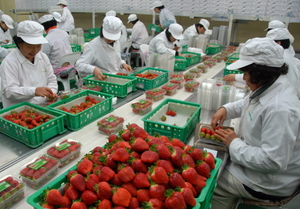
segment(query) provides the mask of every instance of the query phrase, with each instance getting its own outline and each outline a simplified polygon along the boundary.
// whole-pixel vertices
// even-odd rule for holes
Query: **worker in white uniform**
[[[119,40],[121,33],[122,22],[119,18],[112,16],[106,16],[103,21],[103,25],[101,29],[100,36],[95,38],[86,46],[84,51],[80,58],[76,61],[76,69],[81,73],[89,74],[93,74],[97,80],[102,80],[104,79],[102,72],[113,74],[124,71],[132,72],[132,68],[121,59],[120,46]]]
[[[268,202],[273,201],[278,201],[292,194],[300,184],[300,157],[299,153],[300,147],[300,111],[299,100],[285,75],[287,72],[287,67],[284,63],[283,54],[284,49],[269,38],[264,38],[254,38],[247,41],[241,50],[241,55],[239,60],[226,67],[229,69],[239,69],[244,72],[244,78],[251,90],[251,94],[244,98],[235,102],[226,104],[219,109],[212,117],[211,124],[214,129],[218,126],[222,126],[225,119],[230,119],[241,117],[240,127],[238,133],[230,129],[222,130],[224,129],[216,130],[216,137],[220,138],[229,149],[230,158],[223,172],[218,178],[217,183],[212,202],[212,209],[228,208],[234,209],[239,199],[244,198],[252,200]]]
[[[141,44],[142,44],[145,39],[149,37],[148,32],[143,22],[141,22],[138,18],[136,14],[130,14],[128,17],[128,23],[129,23],[133,26],[131,36],[130,34],[129,38],[132,42],[132,49],[139,49]]]
[[[12,37],[10,33],[10,29],[14,29],[13,24],[14,21],[13,20],[9,15],[3,14],[1,17],[0,28],[1,26],[0,33],[0,45],[12,44]]]
[[[61,17],[62,17],[60,13],[58,12],[52,12],[52,14],[57,23],[57,28],[61,29],[60,25],[61,21]]]
[[[170,24],[175,23],[176,23],[176,19],[173,13],[164,7],[164,3],[163,5],[162,1],[155,1],[153,4],[152,8],[155,12],[159,14],[159,19],[160,25],[159,25],[162,29],[166,29],[169,28]]]
[[[127,41],[127,32],[126,27],[122,22],[121,31],[121,35],[119,40],[120,44],[120,47],[123,46],[121,45]],[[112,16],[117,17],[117,15],[115,11],[113,10],[109,10],[111,11],[106,12],[106,16]]]
[[[69,32],[75,28],[74,21],[74,19],[70,11],[67,6],[68,4],[69,3],[65,0],[59,0],[57,4],[63,8],[62,17],[61,15],[60,29],[64,30],[69,33]]]
[[[53,16],[50,14],[49,14],[42,16],[39,20],[39,21],[44,28],[47,34],[45,38],[48,40],[48,43],[44,44],[43,43],[42,50],[49,58],[52,66],[54,70],[58,67],[62,67],[63,66],[58,66],[58,63],[61,57],[65,56],[64,55],[72,53],[72,50],[71,45],[69,40],[69,36],[67,32],[58,28],[57,27],[57,23]]]
[[[43,36],[44,29],[42,25],[34,21],[27,20],[19,23],[17,33],[14,37],[14,41],[17,46],[17,49],[9,53],[3,61],[1,65],[0,76],[1,74],[1,90],[3,107],[7,107],[22,102],[28,102],[39,105],[47,102],[54,101],[57,97],[56,93],[58,88],[56,77],[53,72],[53,69],[47,55],[41,52],[42,45],[48,42]]]
[[[210,23],[208,20],[204,19],[200,19],[199,23],[195,24],[192,25],[185,30],[183,34],[183,39],[179,41],[178,46],[182,46],[187,45],[190,37],[197,36],[200,34],[203,34],[209,29]]]
[[[287,28],[276,28],[271,30],[267,33],[266,37],[270,38],[280,45],[284,48],[284,61],[287,65],[288,67],[288,71],[287,76],[289,80],[291,85],[295,90],[297,94],[298,98],[300,98],[300,60],[296,58],[291,54],[289,49],[290,45],[290,33]]]
[[[175,43],[173,42],[183,39],[183,33],[182,35],[183,30],[182,26],[176,23],[172,23],[169,28],[163,31],[157,35],[150,41],[149,46],[149,50],[148,55],[155,54],[171,54],[175,56],[176,54],[176,56],[180,55],[178,52],[179,47],[175,45]]]

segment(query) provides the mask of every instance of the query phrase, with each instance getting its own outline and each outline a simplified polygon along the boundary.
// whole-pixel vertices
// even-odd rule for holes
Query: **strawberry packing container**
[[[25,144],[30,147],[35,148],[43,144],[47,140],[56,135],[66,132],[66,130],[64,127],[64,118],[65,114],[32,104],[30,103],[24,102],[9,107],[1,110],[0,113],[0,131],[9,136]],[[5,119],[4,118],[5,115],[9,114],[13,111],[19,112],[28,109],[32,110],[40,115],[46,114],[50,115],[50,121],[43,123],[43,124],[32,129],[28,129]]]
[[[147,90],[145,93],[146,95],[146,99],[148,99],[153,101],[157,101],[163,99],[165,94],[166,94],[166,91],[162,89],[158,88],[154,88],[154,89]]]
[[[215,54],[222,51],[222,45],[218,44],[209,43],[206,48],[205,53],[208,54]]]
[[[0,208],[3,209],[9,208],[15,204],[15,203],[20,201],[24,196],[24,183],[22,183],[14,177],[10,175],[3,177],[0,181],[0,195],[1,193],[0,200]]]
[[[194,129],[197,123],[200,121],[201,105],[196,103],[187,102],[179,100],[171,99],[165,99],[164,101],[149,113],[141,119],[144,121],[144,128],[149,134],[153,135],[157,133],[173,138],[179,138],[182,142],[186,142],[187,139]],[[176,111],[176,116],[172,117],[165,114],[169,110]],[[161,121],[161,116],[166,116],[166,121]]]
[[[191,66],[191,65],[199,63],[201,60],[201,54],[192,52],[182,52],[182,54],[181,52],[182,56],[186,58],[187,62],[187,66]]]
[[[175,56],[174,70],[177,70],[182,71],[186,70],[187,66],[187,61],[185,57],[177,56]]]
[[[113,134],[111,133],[116,133],[122,130],[123,128],[124,119],[121,117],[120,117],[113,115],[109,115],[109,116],[102,119],[97,122],[98,130],[102,133],[108,135]]]
[[[167,82],[169,83],[164,84],[161,88],[165,90],[166,90],[166,95],[170,96],[175,94],[178,88],[178,85],[175,83]]]
[[[178,89],[181,89],[182,88],[185,81],[183,77],[179,78],[180,77],[175,77],[177,78],[172,78],[170,81],[170,82],[178,85]]]
[[[57,160],[59,164],[59,168],[60,168],[68,164],[78,157],[79,157],[81,149],[81,144],[71,139],[66,139],[61,142],[54,144],[56,145],[50,146],[47,150],[47,154]]]
[[[137,81],[135,77],[117,75],[102,73],[107,76],[105,80],[99,81],[101,80],[96,80],[94,76],[92,75],[85,77],[84,79],[86,86],[87,84],[96,85],[102,87],[102,92],[106,93],[111,94],[118,97],[126,97],[128,93],[133,92],[131,91],[136,91],[136,83]]]
[[[57,174],[58,171],[59,161],[49,156],[43,155],[45,156],[38,157],[33,160],[33,161],[21,168],[20,172],[20,176],[25,184],[29,187],[34,188],[32,189],[37,189],[39,188],[47,182],[53,177]]]
[[[90,90],[84,90],[65,99],[47,106],[48,108],[61,113],[65,114],[65,123],[67,128],[71,130],[78,130],[82,128],[86,125],[92,122],[98,118],[112,111],[113,110],[112,105],[112,100],[113,96],[112,95],[94,91]],[[74,114],[61,110],[62,107],[69,109],[74,105],[78,105],[83,102],[85,102],[85,97],[88,96],[100,102],[91,107],[80,112],[76,114]]]
[[[136,82],[136,87],[142,89],[147,90],[155,88],[160,86],[168,81],[168,77],[169,71],[161,69],[148,67],[143,69],[129,75],[129,77],[134,77],[137,79]],[[136,74],[148,74],[146,73],[151,73],[159,75],[157,77],[153,79],[149,79],[138,77],[136,77]]]
[[[152,110],[152,106],[153,102],[151,100],[143,99],[142,99],[138,101],[135,101],[131,104],[132,110],[134,113],[141,115],[144,115]]]

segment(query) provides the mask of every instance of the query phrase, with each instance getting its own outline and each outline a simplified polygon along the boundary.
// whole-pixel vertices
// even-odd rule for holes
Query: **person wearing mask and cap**
[[[209,28],[210,24],[208,20],[204,19],[200,19],[199,23],[193,25],[189,27],[184,31],[183,36],[184,37],[181,41],[180,39],[178,46],[182,46],[187,45],[190,37],[197,36],[200,34],[204,34]]]
[[[58,28],[62,29],[60,27],[61,19],[61,14],[58,12],[52,12],[52,16],[53,16],[57,23],[57,28]]]
[[[121,31],[121,35],[119,40],[120,42],[120,47],[123,46],[121,45],[127,41],[127,32],[126,27],[122,22]],[[117,14],[116,13],[114,10],[109,10],[111,11],[106,12],[106,16],[112,16],[116,17]]]
[[[69,33],[69,32],[75,28],[74,23],[74,19],[70,11],[67,6],[68,4],[69,3],[65,0],[59,0],[57,4],[58,5],[62,7],[63,11],[61,16],[60,29],[64,30]]]
[[[17,47],[17,49],[9,53],[3,61],[1,65],[0,76],[1,74],[1,89],[3,108],[22,102],[28,102],[39,105],[44,104],[47,102],[54,101],[57,97],[56,93],[58,88],[56,76],[54,75],[52,66],[47,55],[41,52],[42,44],[46,44],[48,41],[43,37],[44,27],[35,21],[26,20],[19,23],[16,36],[13,39]]]
[[[162,29],[165,29],[169,28],[170,24],[175,23],[176,23],[176,19],[173,13],[164,7],[164,3],[163,5],[162,1],[155,1],[153,4],[152,8],[155,12],[159,14],[159,18],[160,26]]]
[[[148,55],[155,54],[171,54],[175,56],[176,54],[176,56],[180,55],[177,50],[180,48],[176,46],[174,42],[183,39],[183,33],[182,35],[183,30],[182,26],[176,23],[172,23],[169,28],[163,31],[152,39],[149,44],[149,50]]]
[[[300,157],[299,153],[300,147],[300,110],[299,101],[288,79],[285,75],[288,69],[284,62],[283,55],[284,49],[269,38],[255,38],[248,40],[242,48],[240,54],[240,59],[226,67],[229,69],[238,69],[244,72],[244,78],[251,90],[251,94],[240,100],[226,104],[219,109],[212,117],[211,124],[214,129],[219,126],[222,127],[225,119],[230,119],[241,117],[240,127],[237,133],[230,129],[221,129],[215,131],[216,137],[220,139],[228,147],[230,156],[225,168],[222,173],[218,178],[212,201],[212,209],[229,208],[235,209],[240,198],[245,198],[250,200],[267,202],[278,201],[291,195],[300,184]]]
[[[119,41],[121,34],[122,21],[118,18],[113,16],[106,16],[103,21],[103,25],[100,32],[100,36],[93,39],[85,48],[81,57],[77,60],[76,65],[76,69],[81,73],[89,74],[93,74],[97,80],[102,80],[106,77],[101,72],[115,74],[124,70],[128,72],[132,72],[132,68],[121,59],[120,46]]]
[[[132,42],[132,49],[139,49],[141,44],[144,42],[142,41],[149,37],[148,32],[143,22],[142,22],[138,19],[136,14],[130,14],[128,17],[128,23],[129,23],[133,26],[131,35],[129,38]]]
[[[288,71],[287,76],[290,81],[291,86],[294,87],[295,90],[297,94],[298,98],[300,98],[300,60],[296,58],[291,54],[289,49],[290,45],[290,37],[291,35],[287,28],[276,28],[271,30],[267,33],[266,37],[270,38],[280,45],[284,48],[284,57],[283,55],[284,61],[288,67]]]
[[[57,22],[51,14],[49,14],[42,16],[39,20],[39,21],[44,28],[47,34],[45,38],[47,39],[48,43],[44,44],[43,43],[42,50],[49,58],[52,66],[54,70],[58,67],[62,67],[57,65],[61,57],[65,56],[64,55],[72,53],[72,50],[71,45],[69,40],[69,36],[67,32],[58,28],[57,27]]]
[[[0,33],[0,45],[12,44],[12,38],[10,33],[10,29],[14,29],[13,24],[14,21],[13,20],[9,15],[3,14],[2,16],[1,14],[1,19],[0,28],[1,26]]]

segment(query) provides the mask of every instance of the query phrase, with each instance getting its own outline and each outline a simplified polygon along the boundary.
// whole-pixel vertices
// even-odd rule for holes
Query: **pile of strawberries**
[[[119,134],[113,134],[108,137],[108,143],[103,147],[96,147],[79,162],[76,170],[69,171],[67,175],[68,180],[64,189],[64,195],[54,188],[46,192],[44,200],[41,205],[45,208],[69,208],[73,209],[82,208],[127,208],[134,209],[143,208],[172,209],[170,208],[182,209],[196,205],[196,201],[195,197],[198,197],[202,189],[206,184],[206,179],[210,177],[210,171],[215,168],[215,160],[212,154],[185,144],[178,139],[171,139],[165,136],[151,136],[142,128],[135,124],[129,124],[126,129],[122,130]]]
[[[159,76],[158,75],[158,74],[147,72],[145,73],[136,73],[135,76],[138,77],[148,79],[154,79]]]
[[[5,119],[14,123],[20,125],[25,128],[32,129],[43,124],[44,123],[49,121],[50,120],[50,115],[46,114],[40,115],[32,109],[26,109],[24,110],[19,112],[15,111],[11,111],[11,114],[8,114],[4,116],[4,120]]]
[[[97,104],[101,102],[92,97],[86,96],[85,98],[85,102],[81,102],[79,105],[75,105],[73,106],[69,109],[65,108],[66,107],[61,107],[60,109],[66,112],[73,114],[77,114]]]
[[[57,160],[47,156],[42,156],[34,160],[34,162],[30,163],[23,168],[20,172],[20,176],[22,176],[22,180],[26,183],[26,185],[32,188],[37,189],[46,182],[50,180],[51,178],[57,174],[58,170],[58,162]]]

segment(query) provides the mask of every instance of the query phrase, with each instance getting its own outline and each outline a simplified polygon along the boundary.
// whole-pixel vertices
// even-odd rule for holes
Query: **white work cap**
[[[203,26],[207,31],[209,29],[210,23],[208,20],[204,19],[200,19],[200,20],[199,24],[203,25]]]
[[[116,17],[116,12],[113,10],[111,10],[105,13],[107,14],[104,15],[108,16],[112,16]]]
[[[3,14],[1,17],[1,21],[3,21],[9,29],[14,29],[13,24],[14,21],[13,20],[9,15]]]
[[[50,14],[46,14],[48,15],[44,15],[40,18],[39,18],[38,22],[40,22],[42,24],[49,21],[54,20],[54,17]]]
[[[249,65],[254,63],[259,65],[263,65],[271,67],[280,67],[284,64],[283,55],[284,50],[283,47],[278,44],[273,40],[269,38],[265,37],[266,38],[257,38],[249,39],[244,45],[241,50],[240,55],[240,59],[233,63],[227,66],[227,69],[232,70],[242,68]]]
[[[163,1],[155,1],[152,6],[152,9],[154,9],[154,8],[163,6],[165,5],[161,2]]]
[[[133,21],[137,20],[137,15],[135,14],[130,14],[128,18],[128,23]]]
[[[68,4],[69,3],[65,0],[59,0],[57,4],[58,5],[62,4],[63,5],[67,6]]]
[[[110,40],[118,40],[120,38],[121,34],[121,28],[123,23],[122,22],[118,17],[110,16],[106,16],[103,21],[103,36],[106,38]]]
[[[273,40],[281,40],[290,39],[291,35],[288,30],[287,28],[275,28],[271,30],[266,34],[266,38],[267,37]]]
[[[33,45],[40,44],[44,44],[49,42],[43,37],[44,27],[40,24],[34,21],[28,20],[26,20],[21,22],[18,25],[17,36],[23,39],[24,41],[25,42],[29,44],[35,44]]]
[[[54,18],[57,22],[61,22],[61,14],[58,12],[52,12],[52,14]]]
[[[183,29],[184,28],[180,25],[176,23],[172,23],[174,24],[170,24],[169,29],[169,31],[176,40],[179,40],[183,39],[183,33],[182,35]]]
[[[263,31],[267,31],[268,29],[281,28],[285,28],[285,24],[282,22],[278,20],[273,20],[268,23],[268,28],[267,28]]]

